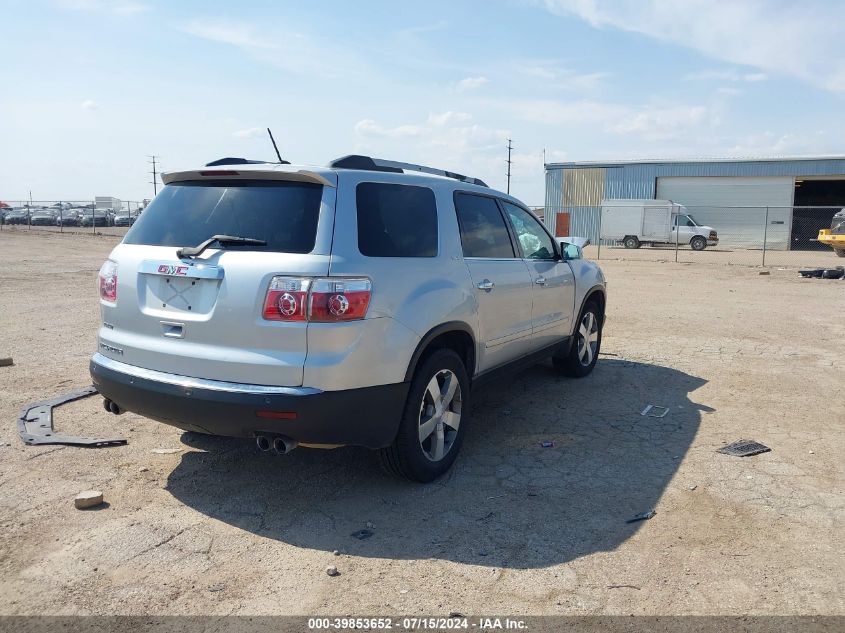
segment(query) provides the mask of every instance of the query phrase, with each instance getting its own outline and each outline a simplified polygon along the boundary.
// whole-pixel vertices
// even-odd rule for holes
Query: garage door
[[[768,208],[768,225],[766,229],[767,248],[784,249],[788,248],[794,190],[794,177],[659,177],[657,183],[657,199],[671,200],[686,206],[698,222],[713,227],[719,234],[720,246],[750,248],[762,247],[767,206]]]

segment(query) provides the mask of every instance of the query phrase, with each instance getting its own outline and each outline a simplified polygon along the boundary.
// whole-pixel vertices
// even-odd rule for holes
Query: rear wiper
[[[264,246],[268,243],[264,240],[237,236],[223,235],[218,234],[211,237],[195,247],[183,247],[178,249],[176,253],[177,257],[197,257],[212,244],[216,244],[220,246],[235,245],[253,245]]]

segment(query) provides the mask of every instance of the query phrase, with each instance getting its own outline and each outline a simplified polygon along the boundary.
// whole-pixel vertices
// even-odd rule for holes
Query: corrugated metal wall
[[[668,176],[711,176],[716,177],[749,176],[845,176],[845,159],[799,159],[795,160],[769,161],[753,160],[738,162],[690,162],[577,164],[573,163],[559,163],[546,165],[546,208],[555,211],[547,216],[553,224],[558,212],[571,212],[571,234],[587,237],[594,241],[598,239],[598,221],[599,213],[596,208],[602,198],[655,198],[657,178]],[[597,193],[599,202],[593,202]]]

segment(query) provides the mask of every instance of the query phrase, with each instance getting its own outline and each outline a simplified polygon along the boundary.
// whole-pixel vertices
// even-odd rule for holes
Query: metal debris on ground
[[[618,585],[609,585],[608,584],[607,589],[619,589],[626,588],[638,590],[641,590],[641,587],[636,586],[627,584],[620,584]]]
[[[103,494],[101,491],[91,490],[80,492],[75,498],[73,503],[77,509],[85,509],[95,507],[101,505],[103,502]]]
[[[326,569],[326,574],[331,577],[335,577],[340,575],[340,573],[337,568],[338,567],[332,566],[327,566]]]
[[[834,268],[829,268],[805,269],[799,270],[799,276],[806,278],[840,279],[845,275],[845,267],[836,267]]]
[[[770,448],[758,442],[751,440],[740,440],[718,449],[716,452],[733,456],[744,457],[751,456],[771,451]]]
[[[449,618],[464,618],[466,617],[463,613],[456,611],[451,611],[449,614]]]
[[[627,520],[626,523],[632,523],[645,520],[648,520],[652,518],[656,515],[656,510],[651,510],[646,512],[636,515],[630,519]]]
[[[553,441],[544,441],[539,444],[543,448],[553,448],[555,445]]]
[[[208,591],[211,592],[217,592],[225,590],[227,584],[223,583],[218,583],[208,587]]]
[[[770,271],[760,271],[759,270],[758,275],[770,275]]]
[[[352,533],[351,536],[359,540],[365,540],[369,538],[375,534],[371,530],[367,529],[362,529]]]
[[[657,405],[649,404],[641,413],[642,416],[661,418],[667,415],[670,408]]]
[[[0,358],[0,367],[13,366],[13,360],[10,356],[5,358]]]
[[[52,412],[55,407],[93,395],[98,392],[96,388],[92,386],[75,390],[64,395],[30,404],[24,407],[18,419],[18,428],[21,439],[26,445],[53,445],[57,444],[74,446],[99,447],[125,445],[128,440],[121,438],[94,438],[70,436],[54,432]]]

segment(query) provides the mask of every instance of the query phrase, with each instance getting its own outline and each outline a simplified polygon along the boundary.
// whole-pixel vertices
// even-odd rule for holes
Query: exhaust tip
[[[294,440],[289,439],[281,437],[276,437],[273,441],[273,449],[277,454],[282,455],[289,453],[297,447],[298,443]]]
[[[260,435],[256,437],[256,443],[258,448],[262,451],[268,451],[271,447],[270,440],[266,436]]]
[[[124,411],[123,409],[118,406],[115,402],[111,401],[109,405],[109,408],[110,412],[116,415],[120,415],[125,412]]]

